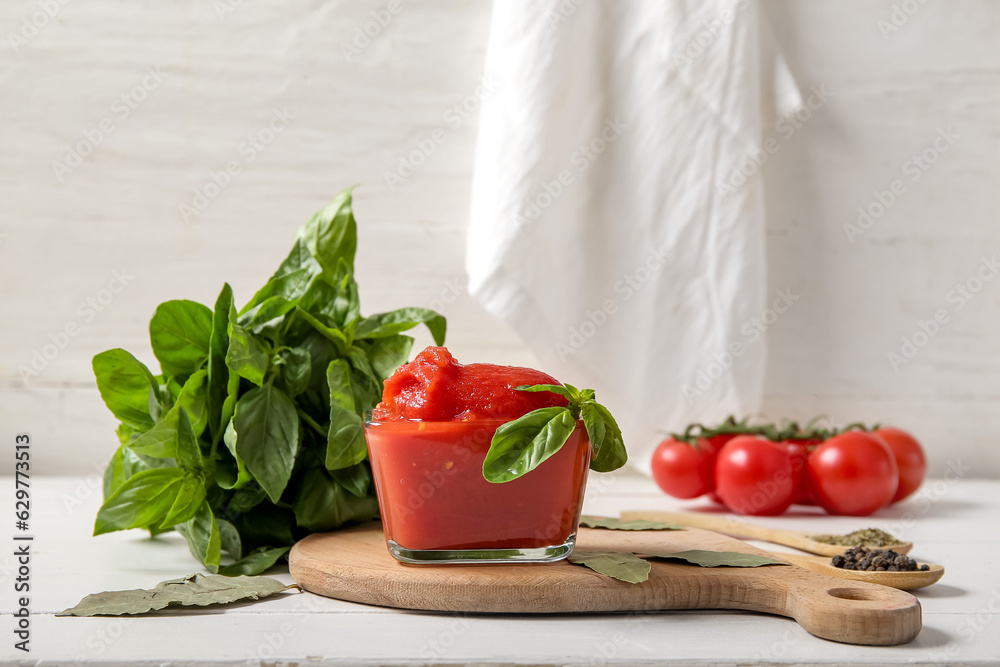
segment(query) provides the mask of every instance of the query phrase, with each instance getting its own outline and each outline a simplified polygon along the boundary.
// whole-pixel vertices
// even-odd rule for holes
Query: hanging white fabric
[[[564,381],[596,389],[598,398],[619,417],[633,463],[648,470],[649,453],[666,431],[687,423],[755,412],[760,406],[766,358],[765,333],[749,324],[768,307],[762,189],[760,176],[745,166],[761,148],[769,108],[785,114],[802,102],[785,64],[769,45],[755,0],[631,0],[627,2],[506,0],[495,3],[486,69],[497,90],[482,104],[467,255],[470,292],[491,312],[514,328],[542,361],[543,369]]]

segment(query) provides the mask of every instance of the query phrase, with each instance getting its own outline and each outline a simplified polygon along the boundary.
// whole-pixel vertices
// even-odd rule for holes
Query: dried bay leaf
[[[640,583],[647,580],[651,567],[648,562],[629,552],[599,551],[584,551],[574,550],[568,557],[569,562],[587,567],[601,574],[630,583]]]
[[[649,554],[648,557],[671,560],[681,560],[702,567],[754,567],[774,565],[788,565],[788,563],[764,556],[738,552],[698,550],[688,550],[683,552]]]
[[[191,606],[221,605],[243,600],[258,600],[292,588],[301,590],[296,584],[286,585],[276,579],[260,576],[243,576],[229,577],[215,574],[209,575],[193,574],[186,577],[161,582],[151,590],[139,589],[120,591],[110,591],[88,595],[75,606],[59,613],[58,616],[134,615],[162,609],[170,605]]]
[[[645,530],[683,530],[684,526],[656,521],[640,520],[624,520],[616,518],[592,516],[581,516],[580,522],[580,526],[597,529],[624,530],[638,531]]]

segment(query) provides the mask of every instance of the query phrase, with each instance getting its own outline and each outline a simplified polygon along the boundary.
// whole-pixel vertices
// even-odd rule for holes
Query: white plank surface
[[[113,451],[113,424],[92,387],[89,359],[100,350],[121,346],[152,362],[145,329],[157,303],[174,297],[211,301],[227,279],[244,301],[281,260],[295,227],[342,186],[358,182],[359,280],[367,313],[405,305],[442,305],[450,319],[450,343],[460,358],[532,365],[534,358],[513,334],[463,293],[463,245],[476,126],[475,113],[455,127],[444,115],[474,92],[480,78],[491,9],[488,1],[402,0],[399,12],[348,62],[341,48],[388,6],[384,0],[346,1],[120,3],[103,0],[59,4],[58,13],[24,43],[9,43],[40,10],[37,0],[0,2],[2,104],[0,111],[0,376],[0,438],[24,430],[47,442],[38,470],[48,474],[86,474]],[[959,311],[946,295],[1000,248],[1000,125],[1000,3],[975,0],[920,4],[898,29],[883,36],[878,22],[892,20],[895,0],[764,0],[777,38],[803,88],[824,84],[833,96],[788,138],[775,129],[780,148],[759,171],[768,188],[771,287],[790,288],[802,298],[769,328],[766,413],[774,418],[829,414],[839,421],[880,420],[910,428],[928,444],[934,474],[944,474],[950,456],[976,462],[972,476],[1000,476],[994,407],[1000,397],[999,280],[990,281]],[[843,230],[894,178],[905,178],[906,162],[949,126],[961,137],[853,244]],[[941,307],[951,319],[910,362],[893,371],[886,357]],[[415,173],[392,192],[383,175],[439,126],[447,138]],[[233,159],[242,172],[188,224],[177,210]],[[59,180],[52,166],[109,117],[115,126],[79,167]],[[80,329],[37,376],[23,378],[17,370],[71,323]],[[295,116],[251,161],[239,146],[265,127],[277,108]],[[130,276],[126,288],[97,310],[87,306],[122,269]],[[112,104],[124,94],[144,97],[124,119]],[[136,94],[150,66],[163,75]],[[687,378],[678,378],[676,401]]]
[[[198,569],[176,535],[150,540],[135,532],[89,537],[100,493],[87,494],[87,481],[73,478],[45,478],[34,484],[32,587],[32,654],[15,653],[7,639],[0,647],[0,661],[27,660],[32,664],[173,665],[251,665],[444,664],[459,663],[583,665],[623,664],[744,664],[847,665],[925,664],[992,665],[1000,653],[1000,572],[997,551],[1000,541],[994,530],[985,530],[1000,509],[1000,482],[977,480],[929,482],[917,498],[871,519],[798,515],[756,520],[781,527],[838,532],[869,524],[896,531],[908,513],[917,516],[902,533],[916,543],[915,556],[947,566],[943,581],[917,594],[924,609],[924,629],[913,643],[899,647],[861,647],[831,643],[808,635],[791,620],[768,615],[726,611],[675,612],[609,615],[500,616],[423,613],[391,610],[326,599],[306,593],[195,614],[175,610],[138,618],[58,618],[51,615],[94,591],[148,586]],[[687,509],[701,505],[701,501],[682,503],[667,498],[645,479],[620,474],[591,478],[585,511],[609,515],[625,509]],[[0,560],[0,609],[5,627],[13,620],[12,559],[6,547]],[[0,479],[0,508],[12,506],[11,478]],[[290,583],[287,571],[276,567],[274,576]]]

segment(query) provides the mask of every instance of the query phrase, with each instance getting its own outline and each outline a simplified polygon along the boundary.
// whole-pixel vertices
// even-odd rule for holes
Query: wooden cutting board
[[[311,592],[338,599],[381,606],[422,610],[488,613],[524,613],[615,612],[645,610],[734,609],[755,611],[791,617],[813,635],[840,642],[868,645],[895,645],[911,641],[921,629],[921,608],[918,600],[906,592],[882,586],[833,578],[792,565],[749,568],[707,568],[653,560],[649,580],[638,585],[621,582],[565,561],[545,564],[405,565],[389,555],[379,522],[328,533],[311,535],[295,545],[290,554],[290,572],[297,583]],[[615,531],[582,528],[578,534],[577,550],[614,550],[640,553],[681,551],[693,549],[767,554],[735,538],[697,529],[678,531]]]

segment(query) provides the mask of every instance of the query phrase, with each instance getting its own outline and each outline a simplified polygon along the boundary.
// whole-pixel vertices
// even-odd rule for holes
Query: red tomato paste
[[[549,392],[519,392],[513,388],[525,384],[558,384],[551,376],[529,369],[480,364],[459,365],[445,348],[429,348],[385,382],[383,401],[374,411],[374,421],[366,424],[366,436],[386,537],[407,550],[457,550],[530,549],[563,544],[577,529],[590,457],[590,444],[581,421],[562,449],[531,472],[515,480],[498,484],[485,481],[481,468],[496,428],[536,408],[566,405],[564,398]]]
[[[469,421],[479,419],[513,420],[537,408],[568,405],[566,399],[550,392],[534,392],[514,391],[518,385],[561,384],[548,374],[532,369],[479,363],[464,365],[458,363],[445,347],[427,347],[411,362],[399,368],[395,374],[385,381],[382,402],[373,410],[374,421]]]

